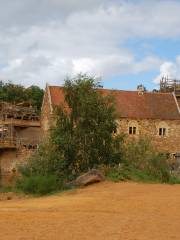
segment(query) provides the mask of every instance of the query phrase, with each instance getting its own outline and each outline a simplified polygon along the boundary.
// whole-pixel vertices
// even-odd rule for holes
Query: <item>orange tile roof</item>
[[[50,95],[51,97],[51,101],[53,106],[59,106],[63,104],[65,104],[64,94],[63,91],[63,87],[53,86],[49,86]]]
[[[122,118],[141,119],[151,119],[174,120],[180,120],[180,115],[177,106],[175,102],[174,97],[171,93],[157,93],[147,92],[140,96],[137,91],[131,91],[113,90],[101,89],[97,91],[99,91],[104,95],[110,94],[114,96],[116,105],[116,109]],[[49,88],[51,97],[52,105],[55,106],[59,106],[63,104],[67,107],[67,105],[64,98],[63,87],[51,86]]]

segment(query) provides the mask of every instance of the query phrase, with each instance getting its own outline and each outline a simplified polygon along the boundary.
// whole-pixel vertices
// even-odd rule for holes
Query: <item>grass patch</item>
[[[56,192],[57,191],[63,189],[63,184],[58,180],[56,176],[52,175],[43,176],[39,175],[31,175],[33,176],[26,177],[22,177],[22,178],[18,180],[16,185],[17,189],[22,191],[27,194],[40,195],[38,196],[45,195]]]
[[[180,177],[175,176],[171,176],[169,182],[171,184],[180,184]]]
[[[128,181],[129,180],[138,182],[155,183],[159,182],[156,177],[151,176],[147,173],[145,171],[141,171],[141,170],[129,167],[113,167],[115,168],[110,168],[106,175],[106,178],[114,182],[124,181]]]
[[[14,192],[14,187],[7,186],[4,186],[0,187],[0,193]]]
[[[170,177],[167,182],[166,180],[163,183],[162,178],[158,178],[156,175],[154,176],[147,172],[146,171],[127,166],[123,166],[119,167],[120,166],[116,166],[112,168],[110,168],[107,170],[106,171],[106,179],[114,182],[127,181],[131,181],[149,183],[159,183],[176,184],[180,184],[180,178],[176,176],[170,176]]]

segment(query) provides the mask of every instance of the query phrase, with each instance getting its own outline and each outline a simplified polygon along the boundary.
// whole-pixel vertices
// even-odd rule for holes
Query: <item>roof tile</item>
[[[101,89],[97,91],[99,91],[104,95],[110,94],[115,97],[116,109],[122,118],[141,119],[151,119],[174,120],[180,120],[180,115],[178,111],[177,106],[175,102],[174,97],[171,93],[159,93],[145,92],[142,96],[136,91],[109,90],[105,89]],[[49,86],[52,104],[54,106],[58,106],[62,105],[67,106],[64,98],[63,87]]]

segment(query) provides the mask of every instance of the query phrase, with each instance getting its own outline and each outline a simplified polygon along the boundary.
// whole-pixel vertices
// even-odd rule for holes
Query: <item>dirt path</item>
[[[180,239],[180,185],[157,185],[129,183],[112,183],[106,182],[61,195],[39,198],[24,199],[5,201],[0,201],[0,240],[53,240],[108,240],[106,239],[115,240],[153,240]]]

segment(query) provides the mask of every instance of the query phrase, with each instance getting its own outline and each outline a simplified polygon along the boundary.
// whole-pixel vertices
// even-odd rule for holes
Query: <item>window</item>
[[[166,136],[166,128],[159,128],[159,136]]]
[[[136,133],[136,127],[129,127],[129,134],[131,135],[135,135]]]
[[[160,122],[157,126],[157,136],[162,137],[168,137],[170,133],[169,129],[170,131],[170,129],[167,123],[168,122],[161,121],[163,122]]]
[[[139,135],[139,129],[138,122],[135,120],[130,120],[129,122],[128,120],[127,133],[128,134],[134,136],[135,135]]]

